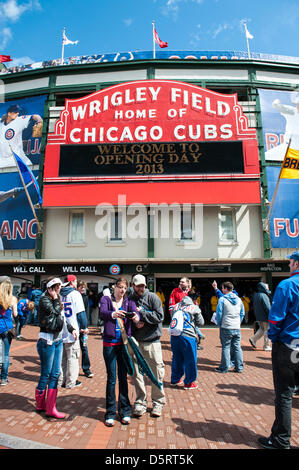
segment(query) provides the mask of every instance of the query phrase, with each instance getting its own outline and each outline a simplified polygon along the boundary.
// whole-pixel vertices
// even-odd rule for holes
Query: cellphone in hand
[[[134,317],[135,313],[133,312],[126,312],[126,317],[130,319],[132,319]]]

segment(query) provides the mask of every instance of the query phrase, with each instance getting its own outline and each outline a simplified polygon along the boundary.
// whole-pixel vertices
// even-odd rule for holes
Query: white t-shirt
[[[77,319],[77,314],[85,310],[82,296],[80,292],[73,290],[66,296],[61,296],[61,300],[64,306],[64,312],[67,322],[73,326],[76,330],[79,337],[79,327]],[[66,334],[62,335],[66,338],[63,339],[64,343],[71,343],[75,342],[73,335],[67,331],[67,335]],[[66,325],[63,327],[67,330]]]
[[[5,125],[5,121],[0,122],[0,168],[6,167],[17,166],[11,152],[9,145],[10,145],[13,151],[28,165],[32,165],[32,163],[29,159],[24,152],[23,147],[22,133],[24,129],[28,127],[31,116],[19,116],[17,117],[9,123]]]

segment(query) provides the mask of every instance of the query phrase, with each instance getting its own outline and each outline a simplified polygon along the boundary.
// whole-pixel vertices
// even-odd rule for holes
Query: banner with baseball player
[[[11,149],[23,160],[26,165],[35,165],[39,164],[40,156],[40,151],[42,132],[44,107],[47,96],[42,94],[42,96],[11,101],[4,103],[0,103],[0,168],[11,168],[15,171],[16,164],[12,154]]]
[[[299,150],[299,93],[295,91],[281,91],[275,90],[259,89],[260,104],[264,141],[265,159],[268,161],[276,161],[283,162],[290,138],[292,135],[292,147]]]
[[[13,172],[0,173],[0,250],[15,250],[35,249],[36,237],[38,228],[37,223],[31,208],[23,185],[17,170]],[[33,204],[38,203],[38,194],[33,182],[27,182],[26,187]],[[36,178],[38,171],[34,170],[33,172]]]

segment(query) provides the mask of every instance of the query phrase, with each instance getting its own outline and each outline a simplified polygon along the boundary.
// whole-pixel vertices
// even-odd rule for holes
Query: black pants
[[[271,439],[278,447],[287,447],[290,445],[291,429],[292,398],[294,389],[296,384],[295,382],[295,378],[299,372],[299,353],[289,348],[281,342],[274,342],[272,349],[272,365],[275,394],[275,420],[272,427],[271,434]]]

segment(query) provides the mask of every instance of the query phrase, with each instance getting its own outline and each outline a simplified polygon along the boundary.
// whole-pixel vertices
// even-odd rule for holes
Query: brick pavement
[[[67,413],[67,419],[60,421],[49,418],[35,412],[34,392],[39,376],[39,360],[36,348],[36,342],[39,328],[27,325],[23,330],[24,341],[13,340],[11,348],[11,365],[9,369],[9,385],[0,388],[0,446],[11,448],[39,448],[44,447],[70,449],[258,449],[257,438],[262,435],[268,436],[274,419],[274,398],[271,367],[271,353],[259,349],[253,350],[247,341],[252,332],[250,329],[242,329],[242,344],[244,355],[245,368],[242,374],[233,373],[219,374],[213,371],[219,363],[221,352],[218,328],[203,328],[206,338],[203,342],[204,350],[198,352],[198,390],[186,391],[182,388],[170,386],[171,349],[167,330],[164,329],[162,340],[163,354],[166,367],[165,384],[167,402],[161,418],[151,418],[149,412],[138,419],[133,417],[129,426],[125,426],[118,422],[112,429],[104,426],[106,372],[102,354],[102,342],[97,327],[90,328],[89,350],[94,378],[88,379],[80,372],[81,387],[72,390],[60,389],[57,402],[58,409]],[[299,447],[299,396],[293,399],[292,447]],[[134,402],[134,387],[130,386],[130,400]]]

